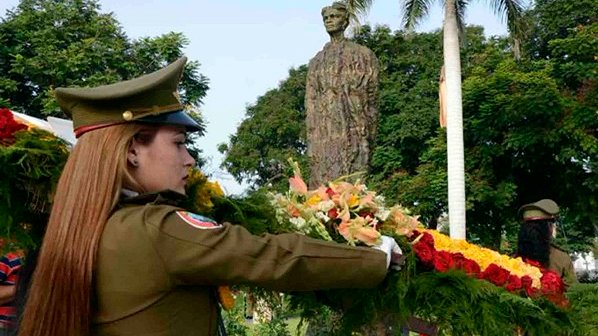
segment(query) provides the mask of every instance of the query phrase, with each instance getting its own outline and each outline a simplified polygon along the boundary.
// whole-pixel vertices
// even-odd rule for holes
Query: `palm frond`
[[[346,4],[349,15],[349,20],[354,32],[359,30],[360,24],[360,19],[366,16],[373,3],[373,0],[345,0],[344,3]]]
[[[362,16],[367,14],[373,3],[373,0],[345,0],[345,3],[350,14],[358,16]]]
[[[504,21],[506,17],[506,23],[510,33],[514,35],[515,38],[521,38],[525,30],[525,22],[523,14],[524,10],[524,0],[491,0],[490,4],[494,12],[498,16]]]
[[[528,30],[528,26],[524,16],[524,0],[492,0],[491,5],[496,15],[498,15],[503,21],[506,16],[506,23],[513,41],[513,52],[516,59],[519,60],[521,51],[520,46],[521,41],[525,38]]]
[[[459,33],[459,39],[463,47],[466,43],[465,38],[466,38],[465,29],[465,13],[468,3],[469,5],[469,0],[456,0],[455,3],[455,10],[457,22]]]
[[[403,5],[403,24],[406,30],[409,32],[413,31],[415,27],[423,17],[427,15],[432,4],[435,0],[405,0],[401,2],[405,5]]]

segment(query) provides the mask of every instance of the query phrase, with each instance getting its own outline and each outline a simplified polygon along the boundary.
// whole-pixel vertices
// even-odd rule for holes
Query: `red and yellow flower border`
[[[568,304],[564,295],[565,287],[563,282],[559,275],[553,271],[541,267],[537,264],[517,258],[513,258],[495,251],[472,244],[462,240],[455,240],[435,230],[423,229],[417,229],[411,236],[413,249],[419,261],[425,266],[433,269],[438,272],[446,272],[452,269],[462,270],[470,276],[490,282],[497,286],[504,288],[510,292],[534,298],[542,296],[547,298],[554,303],[560,306],[564,306]]]

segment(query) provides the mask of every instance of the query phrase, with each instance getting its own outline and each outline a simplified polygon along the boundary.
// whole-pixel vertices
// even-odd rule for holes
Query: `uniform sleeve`
[[[290,234],[255,236],[242,227],[237,225],[195,222],[187,217],[189,213],[161,208],[157,208],[146,215],[147,230],[169,274],[180,284],[207,285],[238,284],[249,284],[280,291],[300,291],[333,288],[348,288],[373,287],[383,279],[386,273],[386,257],[384,253],[370,248],[352,247],[309,238],[298,234]]]
[[[571,258],[569,254],[554,246],[551,246],[550,253],[549,266],[548,268],[553,270],[557,272],[561,277],[563,281],[567,287],[578,282]]]

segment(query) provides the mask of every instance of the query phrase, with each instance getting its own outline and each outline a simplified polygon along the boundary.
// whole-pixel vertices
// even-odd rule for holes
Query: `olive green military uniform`
[[[551,243],[549,259],[549,264],[548,269],[555,271],[563,280],[566,286],[570,286],[572,284],[577,283],[577,280],[570,255],[564,251],[559,247]]]
[[[156,194],[142,195],[124,200],[108,221],[101,238],[95,275],[97,306],[93,330],[93,335],[216,335],[218,304],[213,294],[216,285],[245,283],[281,291],[304,291],[328,288],[344,288],[373,287],[383,279],[386,273],[386,257],[384,253],[370,248],[355,248],[308,238],[297,234],[253,236],[241,226],[212,223],[182,210],[175,205],[180,196],[172,191]]]

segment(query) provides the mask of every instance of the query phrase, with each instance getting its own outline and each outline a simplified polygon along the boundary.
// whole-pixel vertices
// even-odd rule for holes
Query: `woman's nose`
[[[187,155],[185,162],[185,166],[191,167],[195,166],[195,160],[190,154],[187,149],[186,153],[186,157]]]

